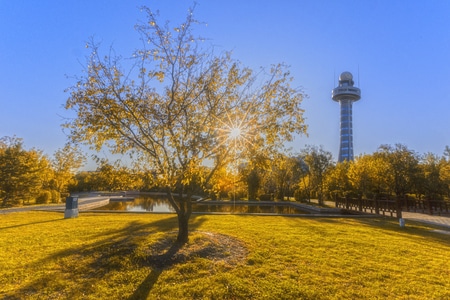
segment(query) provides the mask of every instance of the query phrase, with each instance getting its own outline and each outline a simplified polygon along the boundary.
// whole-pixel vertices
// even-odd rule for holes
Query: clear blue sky
[[[296,0],[265,1],[261,0],[197,0],[196,18],[208,24],[201,32],[217,49],[232,50],[234,58],[255,69],[275,63],[284,62],[290,65],[296,86],[301,86],[310,97],[303,102],[309,137],[299,136],[292,145],[295,152],[308,144],[321,145],[337,159],[339,139],[339,104],[330,99],[332,88],[337,85],[339,74],[344,71],[351,71],[362,92],[362,99],[353,105],[354,146],[355,155],[375,152],[379,145],[401,143],[422,154],[428,152],[441,155],[446,145],[450,144],[450,0],[419,1],[357,0],[352,1]],[[181,0],[138,1],[100,0],[0,0],[0,136],[16,136],[24,139],[26,148],[36,147],[51,155],[57,149],[63,147],[67,139],[60,126],[64,117],[71,116],[63,107],[68,94],[63,91],[75,82],[69,76],[80,75],[87,51],[85,42],[92,36],[101,41],[105,50],[111,45],[121,54],[128,57],[140,44],[134,26],[137,22],[145,20],[145,14],[138,9],[142,4],[161,12],[162,18],[170,20],[175,25],[183,20],[191,1]]]

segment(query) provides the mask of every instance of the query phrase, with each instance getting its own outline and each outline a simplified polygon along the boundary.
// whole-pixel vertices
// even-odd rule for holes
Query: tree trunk
[[[188,242],[189,226],[189,219],[191,215],[192,211],[192,205],[190,196],[185,197],[181,191],[180,193],[178,201],[174,199],[172,192],[168,188],[167,195],[170,203],[175,210],[177,214],[178,222],[178,227],[179,229],[176,242],[177,246],[181,246],[180,247]]]
[[[322,191],[319,191],[318,194],[318,204],[320,205],[324,205],[324,201],[322,193]]]
[[[402,219],[402,198],[401,196],[397,196],[396,199],[396,216],[398,219]]]
[[[188,235],[189,231],[188,229],[189,217],[186,211],[183,213],[179,213],[178,216],[178,223],[179,229],[177,238],[176,243],[181,246],[182,245],[186,244],[188,241]]]
[[[402,212],[403,206],[403,196],[397,194],[396,201],[395,200],[396,207],[397,219],[401,219],[403,216]]]

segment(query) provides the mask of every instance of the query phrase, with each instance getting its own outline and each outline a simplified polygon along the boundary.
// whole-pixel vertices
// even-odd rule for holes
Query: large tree
[[[318,198],[319,203],[323,204],[324,199],[323,199],[325,187],[325,180],[326,174],[334,165],[331,152],[325,150],[321,147],[313,146],[308,146],[301,151],[300,158],[307,166],[308,185],[307,190],[316,194]]]
[[[338,197],[346,197],[352,195],[353,189],[350,182],[349,177],[349,170],[352,163],[353,165],[353,161],[344,160],[343,162],[338,162],[335,166],[330,168],[326,175],[324,184],[325,188],[326,196],[334,200]]]
[[[450,197],[450,147],[448,146],[447,145],[444,151],[444,156],[442,159],[442,165],[440,169],[439,176],[439,177],[442,182],[443,183],[445,192],[447,197]]]
[[[154,174],[159,186],[164,187],[170,202],[177,214],[179,223],[178,244],[184,244],[188,239],[188,223],[191,212],[192,181],[206,184],[217,169],[236,159],[244,159],[247,155],[263,151],[272,151],[282,147],[284,141],[292,140],[294,134],[304,133],[306,128],[300,106],[303,96],[299,89],[291,87],[292,78],[285,65],[276,65],[256,73],[232,59],[230,53],[215,54],[213,48],[205,46],[204,42],[193,34],[193,26],[199,24],[194,18],[192,8],[188,13],[185,21],[178,26],[171,26],[169,22],[160,23],[158,16],[149,9],[143,8],[147,15],[147,22],[135,26],[142,37],[143,47],[125,61],[111,51],[103,57],[96,42],[90,42],[91,54],[87,59],[85,71],[87,75],[77,78],[77,82],[71,89],[65,108],[76,111],[76,117],[65,124],[70,130],[70,136],[74,142],[84,142],[98,150],[106,146],[116,153],[129,153],[142,164],[146,163]],[[208,174],[203,171],[205,165],[209,165]]]
[[[375,156],[370,154],[359,155],[350,165],[348,172],[348,177],[354,191],[358,197],[373,198],[381,198],[391,193],[390,186],[390,182],[392,182],[392,176],[389,171],[390,166],[386,160],[379,156]]]
[[[4,137],[0,139],[0,198],[2,206],[23,204],[28,201],[37,197],[44,181],[42,174],[49,172],[47,159],[42,154],[42,152],[34,149],[28,150],[24,149],[22,140],[14,137]]]
[[[285,199],[285,196],[289,197],[293,196],[293,190],[294,186],[298,184],[301,178],[302,172],[302,166],[303,162],[301,158],[297,157],[294,157],[282,154],[279,154],[272,163],[272,167],[270,171],[269,175],[274,184],[275,188],[275,195],[276,199],[283,200]]]
[[[422,156],[419,166],[420,171],[416,179],[415,188],[417,194],[422,195],[428,200],[434,200],[443,199],[444,196],[446,196],[446,187],[445,183],[442,179],[441,175],[446,164],[446,160],[432,153],[427,153]]]
[[[99,160],[100,165],[95,172],[95,182],[97,190],[112,191],[136,190],[139,185],[141,185],[141,181],[136,173],[131,170],[126,166],[122,165],[119,161],[112,164],[105,160]],[[145,174],[140,174],[143,176]]]
[[[381,159],[388,164],[388,169],[384,176],[389,178],[388,184],[391,191],[394,192],[398,199],[403,199],[406,195],[408,193],[414,190],[414,186],[418,174],[420,170],[419,167],[419,158],[417,153],[409,149],[405,145],[397,144],[394,147],[390,145],[381,145],[378,150],[373,156]]]
[[[75,146],[70,144],[66,144],[63,149],[59,149],[54,153],[52,161],[52,166],[54,174],[54,178],[51,182],[51,188],[57,191],[60,195],[67,192],[70,185],[75,183],[75,175],[76,171],[83,166],[86,159],[83,153]]]

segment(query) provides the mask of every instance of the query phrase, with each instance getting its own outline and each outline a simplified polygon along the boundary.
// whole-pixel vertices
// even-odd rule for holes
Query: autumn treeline
[[[394,146],[382,145],[375,153],[361,155],[349,162],[335,163],[331,154],[321,147],[309,146],[292,156],[281,154],[265,158],[258,157],[255,161],[237,162],[232,166],[225,166],[217,170],[207,186],[202,183],[208,167],[204,167],[190,183],[191,187],[197,194],[215,199],[282,200],[308,201],[312,198],[322,201],[344,196],[366,198],[370,199],[408,196],[423,199],[442,200],[450,197],[450,147],[446,148],[442,157],[431,153],[421,155],[400,144]],[[85,161],[85,157],[74,145],[67,145],[49,157],[36,149],[25,150],[22,139],[5,137],[0,140],[0,200],[3,207],[38,203],[60,203],[71,192],[139,190],[144,191],[158,190],[155,172],[139,170],[100,159],[96,171],[79,171]]]
[[[312,198],[320,201],[333,200],[337,197],[350,197],[370,199],[403,198],[407,196],[427,200],[441,200],[450,198],[450,148],[446,147],[443,157],[429,152],[421,155],[401,144],[393,145],[382,145],[372,154],[366,154],[356,157],[354,161],[346,161],[339,163],[335,163],[330,152],[326,151],[320,147],[308,146],[295,156],[280,155],[266,167],[250,168],[243,167],[240,171],[241,189],[241,197],[246,193],[252,199],[286,199],[292,196],[295,200],[308,202]]]
[[[61,199],[68,195],[68,186],[75,184],[74,177],[76,171],[83,165],[85,158],[83,154],[75,147],[68,144],[63,148],[56,151],[52,157],[45,156],[42,151],[34,148],[28,150],[24,148],[22,139],[15,137],[4,137],[0,139],[0,205],[1,207],[38,203],[59,203]]]

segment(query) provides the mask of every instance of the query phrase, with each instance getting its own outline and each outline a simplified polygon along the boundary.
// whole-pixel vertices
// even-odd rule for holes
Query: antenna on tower
[[[333,73],[334,71],[333,76],[333,87],[335,87],[336,86],[335,79],[336,78],[335,73],[335,68],[334,70]]]
[[[362,87],[360,85],[360,76],[359,67],[359,63],[358,66],[358,87]]]

